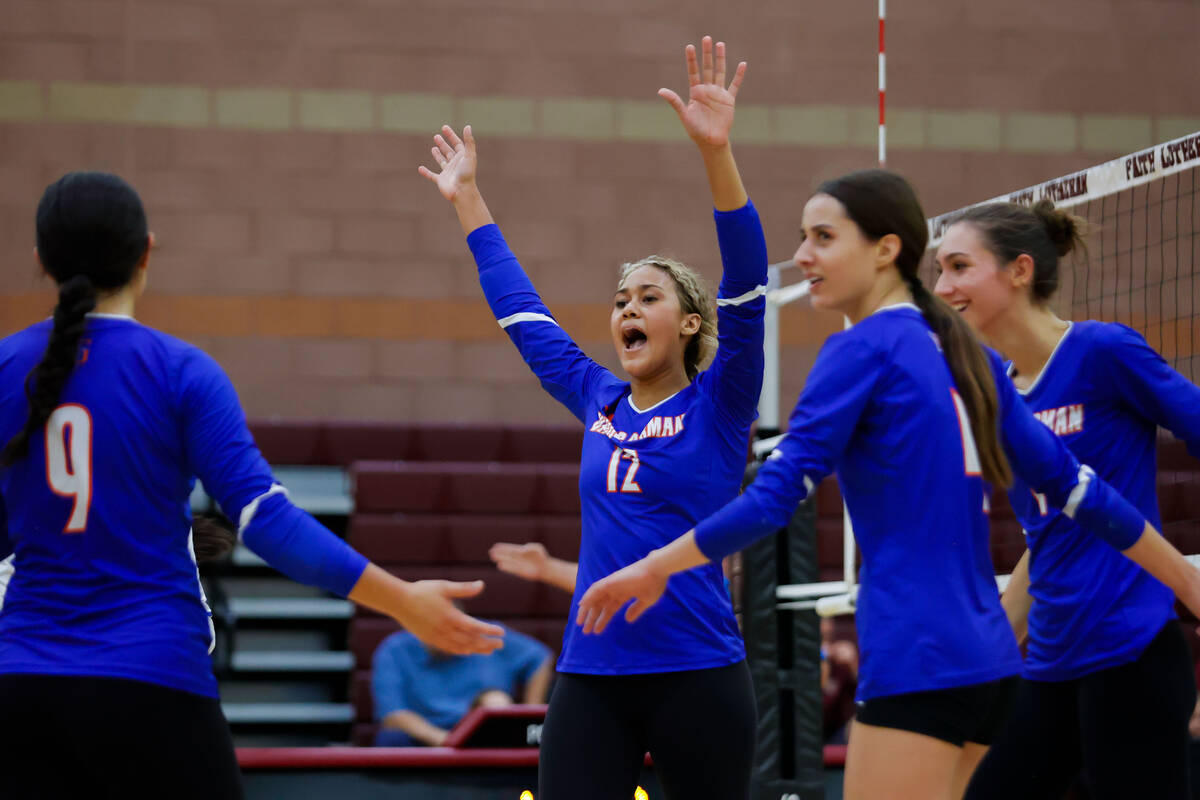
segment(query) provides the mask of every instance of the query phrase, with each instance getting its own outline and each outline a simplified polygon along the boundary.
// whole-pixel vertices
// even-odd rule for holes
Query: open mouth
[[[954,310],[960,313],[966,309],[969,304],[966,302],[961,302],[957,303],[952,303],[951,306]]]
[[[644,332],[635,328],[630,328],[625,330],[622,334],[625,351],[630,352],[642,349],[647,344],[647,338]]]
[[[809,290],[810,292],[817,288],[823,282],[823,278],[814,276],[807,279],[809,282]]]

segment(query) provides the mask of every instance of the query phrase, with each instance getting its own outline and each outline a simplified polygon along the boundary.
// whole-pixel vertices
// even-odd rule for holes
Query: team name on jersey
[[[1082,432],[1084,421],[1084,404],[1073,404],[1061,407],[1034,412],[1035,416],[1057,435],[1061,436]]]
[[[617,441],[627,441],[632,442],[650,438],[663,438],[673,436],[684,431],[684,421],[685,413],[672,416],[656,416],[650,419],[641,432],[630,434],[615,429],[610,420],[601,413],[597,413],[597,418],[588,431],[599,433]]]

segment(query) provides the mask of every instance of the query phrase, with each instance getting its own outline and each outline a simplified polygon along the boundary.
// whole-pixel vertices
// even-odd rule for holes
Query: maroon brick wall
[[[53,301],[31,258],[33,206],[44,185],[67,169],[100,168],[120,172],[141,191],[160,242],[140,317],[209,349],[229,371],[253,416],[532,421],[569,419],[537,386],[488,314],[452,211],[415,172],[428,155],[427,136],[378,132],[257,131],[60,122],[0,120],[0,331],[8,332],[44,315]],[[758,105],[872,105],[876,89],[875,3],[733,2],[466,0],[430,2],[361,0],[0,0],[0,81],[75,82],[119,84],[448,93],[456,97],[495,96],[652,100],[659,85],[684,88],[680,50],[707,31],[722,36],[751,67],[741,102]],[[889,102],[892,108],[1193,116],[1200,115],[1195,34],[1200,28],[1200,6],[1190,0],[1015,0],[993,2],[922,0],[893,4],[889,26]],[[617,264],[653,251],[675,254],[717,279],[719,266],[700,163],[688,144],[494,137],[481,142],[481,184],[502,226],[548,303],[589,352],[613,366],[606,310]],[[889,164],[914,179],[931,214],[1118,155],[1077,149],[1052,155],[895,148]],[[791,256],[802,203],[820,178],[874,163],[873,149],[741,145],[736,151],[751,193],[762,212],[773,260]],[[821,337],[839,322],[794,307],[785,312],[784,406],[790,406]]]

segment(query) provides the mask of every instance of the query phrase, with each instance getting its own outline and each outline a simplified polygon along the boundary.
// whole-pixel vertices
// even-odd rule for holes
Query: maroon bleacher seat
[[[580,460],[584,428],[573,426],[557,426],[513,425],[506,428],[505,460],[529,463],[555,463],[578,464]]]
[[[578,513],[578,465],[445,462],[398,462],[364,461],[354,463],[351,468],[357,510],[364,512],[404,511],[409,512],[482,513]]]
[[[359,460],[402,460],[411,458],[417,426],[399,423],[387,423],[331,421],[324,424],[325,450],[328,454],[332,465],[345,466]]]
[[[324,423],[313,421],[256,420],[249,423],[251,433],[260,451],[269,464],[303,465],[333,464],[326,448],[323,428]]]
[[[544,464],[539,466],[539,480],[536,504],[539,512],[546,514],[569,514],[578,515],[581,510],[579,487],[579,464]]]
[[[278,465],[306,465],[347,466],[355,461],[391,460],[402,461],[444,461],[544,463],[579,463],[583,431],[579,425],[494,425],[475,423],[412,423],[262,419],[249,421],[251,430],[267,462]]]
[[[502,426],[473,424],[436,423],[419,425],[415,430],[414,448],[409,457],[413,460],[457,462],[486,462],[502,460],[502,454],[506,433]]]

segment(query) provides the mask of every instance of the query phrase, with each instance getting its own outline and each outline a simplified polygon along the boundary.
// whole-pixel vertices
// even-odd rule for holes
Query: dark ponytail
[[[917,272],[928,242],[928,230],[924,213],[910,184],[897,174],[885,170],[873,169],[853,173],[822,184],[818,191],[839,200],[850,218],[869,239],[876,241],[889,234],[898,235],[902,247],[896,261],[897,270],[910,288],[914,300],[939,340],[955,385],[967,411],[984,478],[994,486],[1007,488],[1012,482],[1012,473],[998,435],[998,403],[994,375],[985,353],[967,324],[944,302],[928,291],[920,281]]]
[[[146,216],[136,192],[116,175],[93,172],[68,173],[46,189],[37,207],[36,224],[38,255],[44,269],[58,284],[58,302],[53,313],[53,325],[42,359],[26,378],[25,389],[30,413],[22,429],[7,442],[0,454],[0,467],[8,467],[28,453],[31,438],[41,430],[56,407],[76,363],[80,343],[86,327],[86,315],[96,307],[100,291],[120,289],[131,281],[136,268],[145,255],[149,243]]]
[[[7,467],[28,453],[30,438],[43,427],[58,404],[59,399],[76,361],[79,343],[85,328],[86,316],[96,305],[96,291],[87,275],[79,275],[59,286],[59,301],[54,310],[52,331],[42,359],[26,378],[25,392],[29,405],[29,415],[23,427],[6,445],[0,456],[0,466]]]

